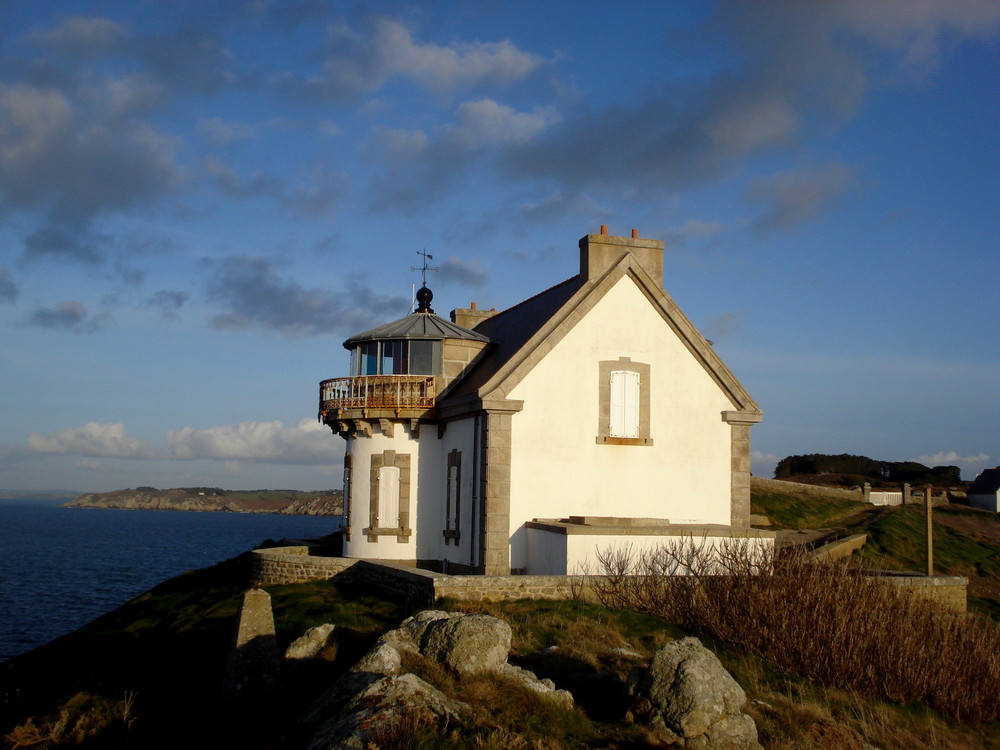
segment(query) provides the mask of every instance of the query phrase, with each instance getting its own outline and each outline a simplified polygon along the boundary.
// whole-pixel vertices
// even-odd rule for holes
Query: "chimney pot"
[[[632,230],[632,235],[631,233],[632,238],[638,238],[638,230],[634,228]]]
[[[608,233],[608,229],[607,225],[602,224],[600,228],[600,234],[603,235],[607,235]]]
[[[474,300],[470,303],[470,307],[472,310],[476,310],[477,308],[477,304]]]

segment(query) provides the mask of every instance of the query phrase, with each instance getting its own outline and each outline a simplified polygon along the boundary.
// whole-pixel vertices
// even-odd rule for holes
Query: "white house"
[[[663,242],[609,235],[603,231],[580,239],[580,273],[502,312],[458,309],[446,320],[431,311],[432,294],[426,287],[417,292],[418,309],[407,317],[352,337],[343,344],[351,353],[350,375],[320,383],[320,418],[345,439],[345,556],[403,561],[450,572],[556,574],[574,573],[600,549],[625,542],[641,549],[673,537],[750,538],[769,545],[773,534],[749,529],[750,428],[763,417],[757,405],[662,287]]]
[[[979,474],[969,489],[967,495],[970,506],[1000,513],[1000,467],[992,469],[986,469]]]

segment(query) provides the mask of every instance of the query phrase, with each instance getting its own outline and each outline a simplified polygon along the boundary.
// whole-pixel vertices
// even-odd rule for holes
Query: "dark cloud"
[[[483,286],[487,283],[488,275],[484,268],[475,260],[468,261],[455,256],[451,256],[440,265],[440,279],[445,282],[454,282],[470,286],[479,287]]]
[[[186,304],[190,297],[189,293],[183,291],[171,290],[160,290],[146,299],[145,305],[159,309],[164,318],[175,319],[178,317],[178,311]]]
[[[217,265],[209,285],[209,296],[212,301],[223,306],[227,310],[213,318],[212,323],[215,328],[234,330],[257,328],[290,337],[301,337],[327,334],[348,335],[367,329],[389,318],[401,315],[408,309],[408,299],[378,295],[361,283],[349,281],[346,289],[337,292],[316,288],[308,289],[296,283],[281,278],[267,259],[256,257],[227,258]]]
[[[766,210],[752,221],[754,231],[764,234],[787,229],[816,216],[846,190],[855,177],[856,170],[842,163],[834,163],[824,167],[792,171],[784,171],[756,180],[750,184],[747,190],[747,197],[751,202],[764,204]]]
[[[60,303],[54,307],[47,308],[39,307],[31,315],[28,321],[29,325],[50,329],[64,330],[78,333],[83,332],[91,332],[97,330],[104,320],[104,316],[94,316],[89,313],[86,307],[77,301],[70,300]]]
[[[14,303],[19,295],[19,289],[15,282],[10,277],[9,269],[0,266],[0,303]]]
[[[334,213],[347,188],[349,178],[329,164],[322,161],[316,164],[293,185],[289,185],[283,180],[274,175],[256,172],[247,177],[243,177],[216,157],[208,157],[205,161],[206,171],[227,195],[240,199],[263,198],[275,201],[295,215],[311,217],[329,217]]]

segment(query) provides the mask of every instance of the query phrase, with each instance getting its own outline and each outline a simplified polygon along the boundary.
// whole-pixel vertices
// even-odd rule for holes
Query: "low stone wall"
[[[861,549],[867,543],[867,534],[855,534],[826,544],[813,550],[808,554],[815,559],[822,560],[835,560],[848,557],[856,551]]]
[[[967,593],[968,579],[960,576],[927,576],[901,573],[877,576],[878,580],[887,584],[897,586],[900,591],[946,609],[963,614],[967,612]]]
[[[509,599],[546,599],[593,598],[593,585],[598,576],[541,576],[523,575],[501,576],[466,575],[454,576],[389,562],[309,555],[308,546],[252,550],[250,582],[261,586],[333,579],[372,586],[392,596],[400,597],[415,606],[430,606],[443,597],[465,601],[497,601]],[[908,593],[953,611],[965,613],[967,607],[967,578],[955,576],[922,576],[915,574],[883,574],[877,578]],[[847,546],[858,543],[856,537],[840,540]]]
[[[751,476],[751,490],[765,491],[801,497],[814,497],[826,499],[835,499],[863,501],[863,493],[861,488],[856,488],[851,490],[816,486],[801,483]]]
[[[261,586],[333,579],[349,582],[363,582],[394,596],[398,596],[417,604],[431,605],[438,599],[444,597],[469,601],[491,601],[522,598],[545,599],[564,599],[579,595],[589,586],[584,576],[484,576],[480,575],[454,576],[390,562],[316,556],[310,555],[307,545],[253,550],[251,554],[250,583]]]

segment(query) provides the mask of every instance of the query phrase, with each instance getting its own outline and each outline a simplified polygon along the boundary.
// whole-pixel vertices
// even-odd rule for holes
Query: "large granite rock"
[[[417,726],[429,721],[439,725],[456,722],[470,710],[467,704],[450,699],[434,687],[412,674],[406,674],[394,677],[384,677],[372,683],[355,695],[338,714],[326,722],[313,737],[308,750],[367,750],[372,747],[391,746],[404,737],[408,727]]]
[[[395,731],[407,722],[434,722],[441,725],[459,719],[469,709],[466,704],[448,699],[435,688],[411,674],[403,674],[403,654],[409,654],[440,662],[458,675],[487,671],[502,674],[527,688],[569,706],[574,702],[568,691],[557,690],[551,681],[539,679],[532,673],[506,663],[511,641],[511,630],[508,624],[494,617],[430,610],[406,619],[399,627],[384,634],[367,653],[303,714],[302,720],[308,723],[322,723],[310,746],[313,750],[338,747],[360,748],[379,744],[378,733]]]
[[[697,638],[689,637],[666,645],[655,654],[648,666],[635,668],[629,678],[629,691],[637,698],[640,714],[644,709],[653,724],[663,726],[667,739],[681,743],[686,747],[702,750],[758,749],[756,726],[751,718],[740,710],[746,701],[746,693],[725,669],[714,654],[703,646]]]

